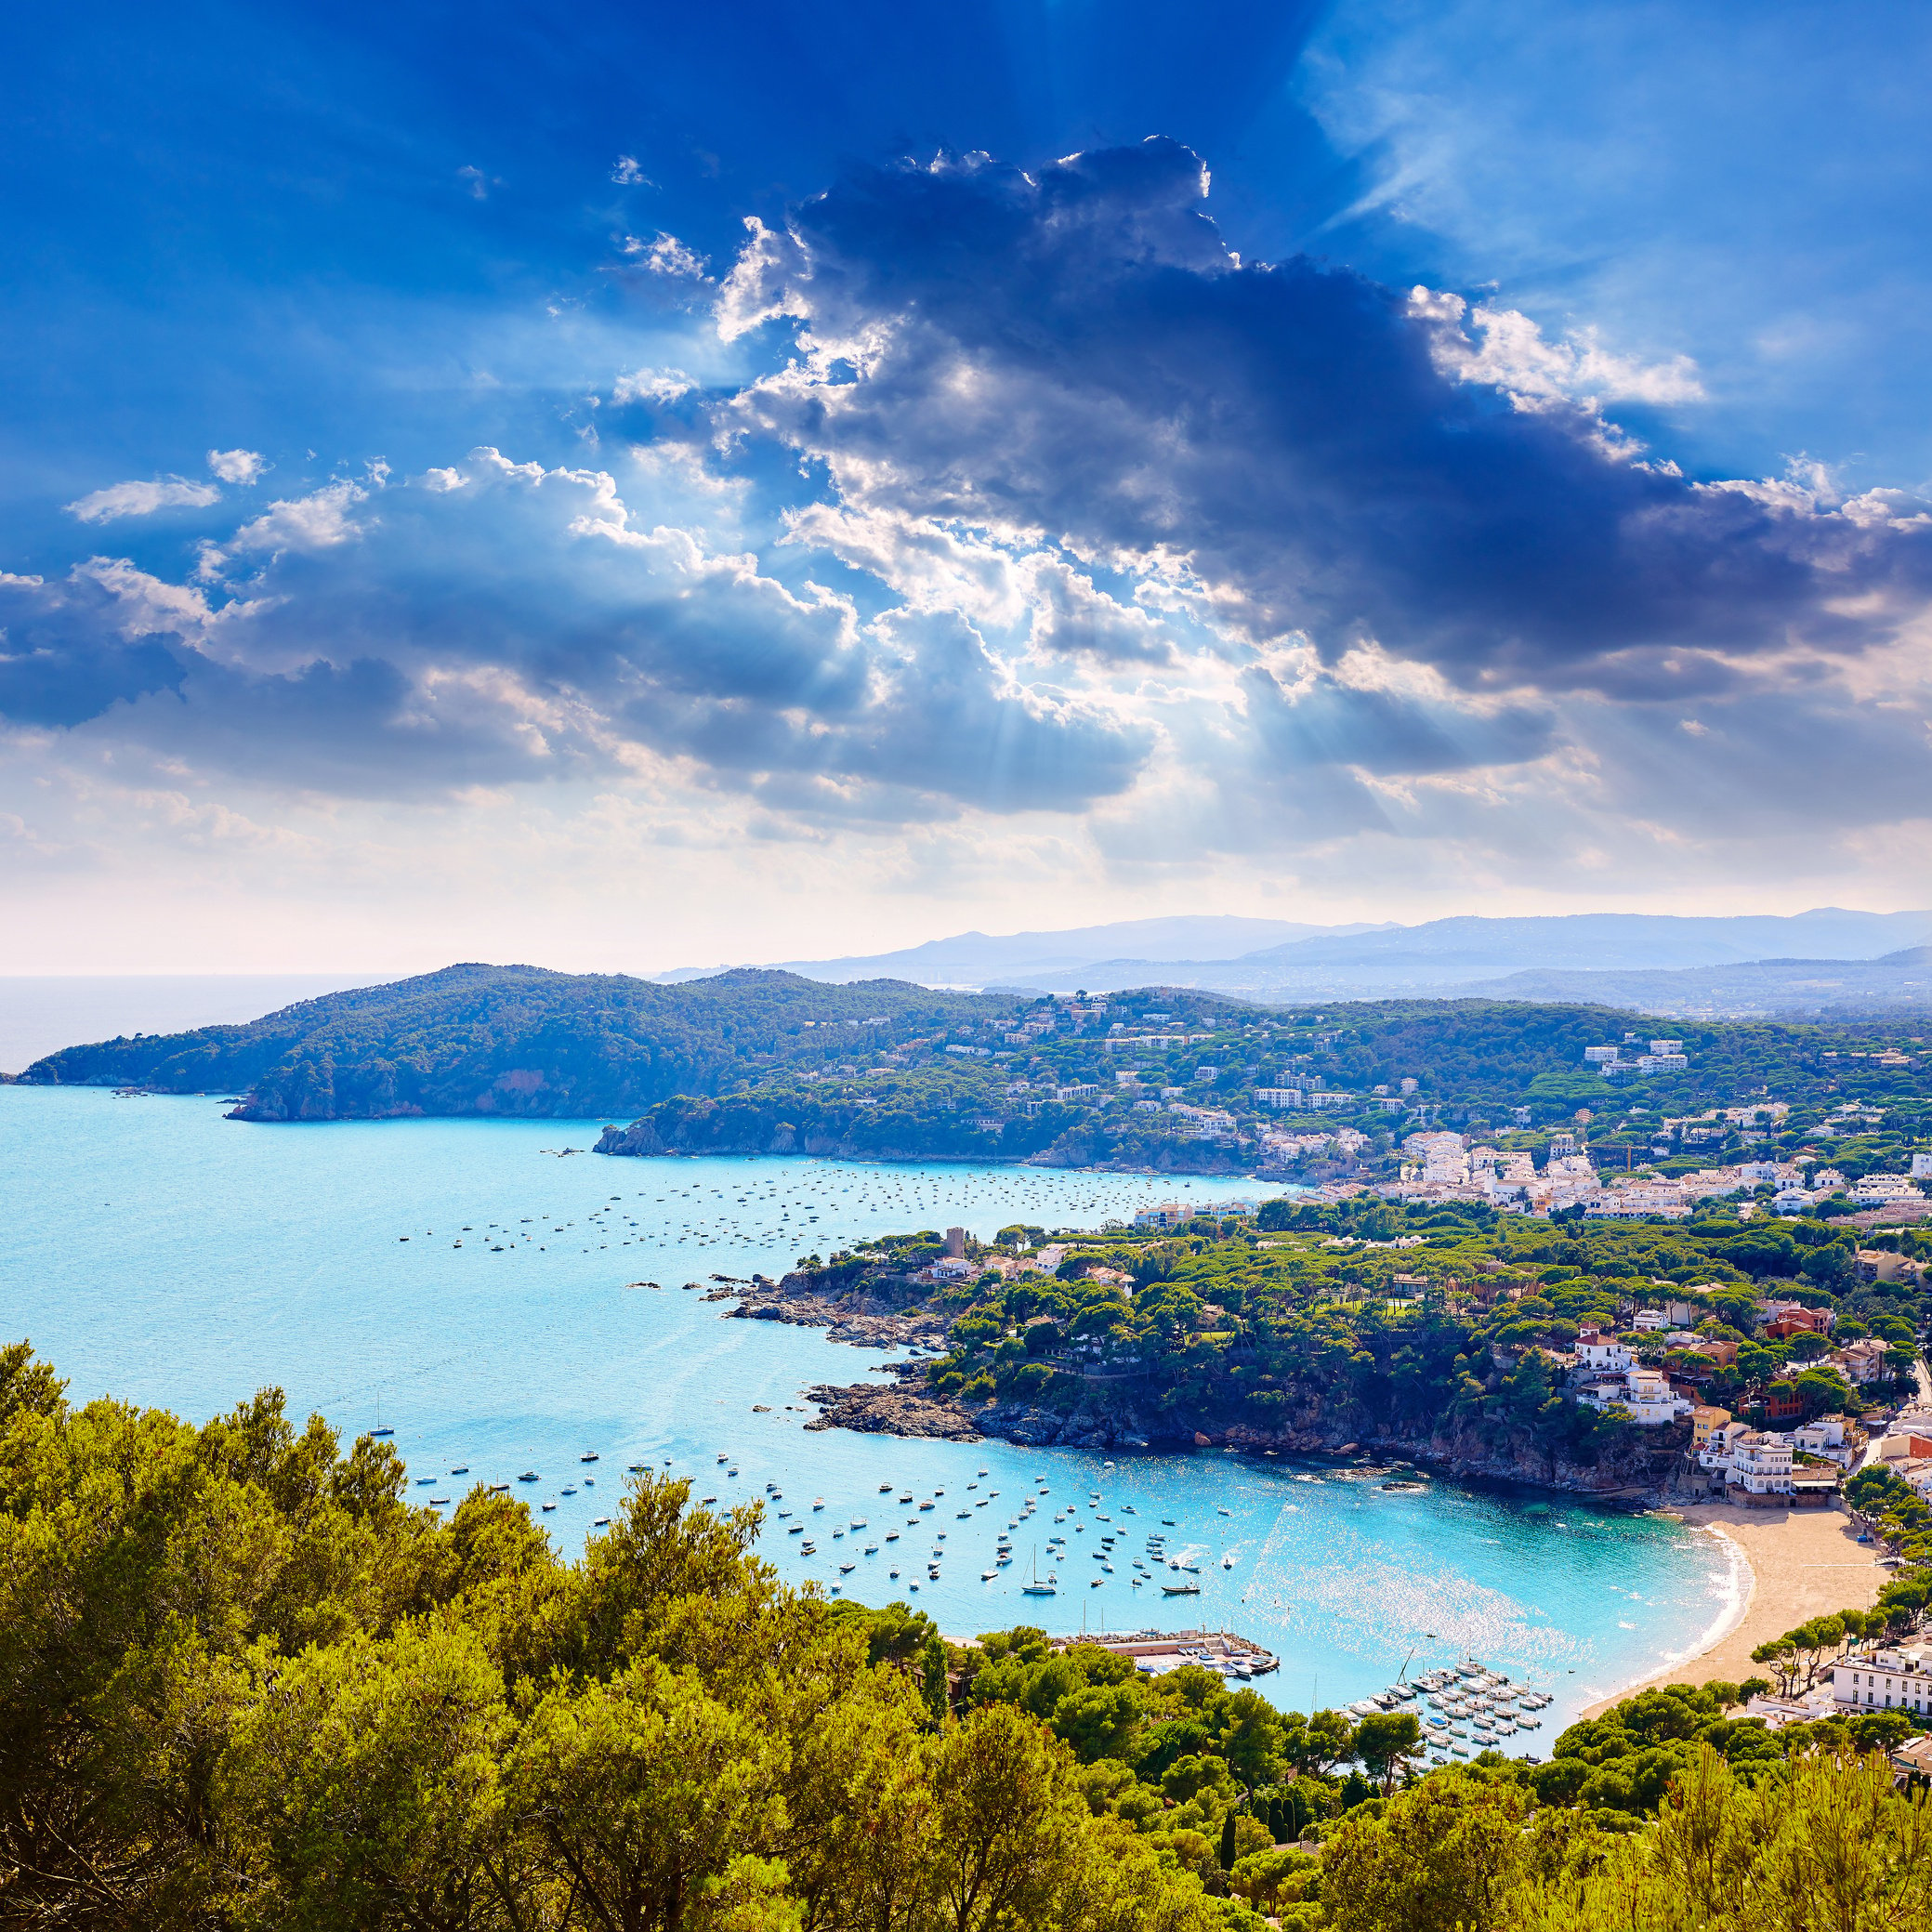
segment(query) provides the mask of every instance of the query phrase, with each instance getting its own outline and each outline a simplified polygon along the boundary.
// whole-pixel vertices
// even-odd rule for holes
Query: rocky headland
[[[1311,1393],[1273,1429],[1228,1416],[1216,1400],[1183,1401],[1150,1376],[1084,1375],[1067,1369],[1056,1376],[1056,1400],[1039,1402],[942,1392],[929,1383],[926,1360],[878,1364],[874,1381],[813,1386],[806,1396],[821,1412],[807,1427],[966,1441],[991,1438],[1026,1445],[1133,1452],[1207,1448],[1402,1464],[1457,1478],[1524,1483],[1607,1501],[1646,1503],[1686,1500],[1675,1481],[1682,1459],[1678,1443],[1640,1439],[1617,1454],[1586,1465],[1521,1443],[1497,1444],[1472,1431],[1443,1427],[1424,1431],[1389,1429],[1352,1401]],[[938,1286],[906,1274],[855,1268],[808,1270],[717,1284],[706,1299],[734,1302],[728,1319],[777,1321],[823,1330],[829,1339],[872,1348],[945,1348],[952,1315],[932,1300]]]

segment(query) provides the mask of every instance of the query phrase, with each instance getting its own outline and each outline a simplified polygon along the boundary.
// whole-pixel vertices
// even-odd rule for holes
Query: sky
[[[14,10],[0,26],[0,973],[415,970],[467,957],[610,971],[878,951],[940,935],[1207,912],[1325,922],[1590,910],[1754,912],[1925,903],[1932,551],[1930,11],[1918,6],[1496,0],[679,7],[108,5]]]

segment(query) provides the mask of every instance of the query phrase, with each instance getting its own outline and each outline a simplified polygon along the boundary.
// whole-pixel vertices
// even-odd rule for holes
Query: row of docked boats
[[[1359,1718],[1378,1712],[1413,1711],[1421,1720],[1425,1745],[1435,1762],[1471,1755],[1471,1750],[1496,1748],[1515,1735],[1542,1728],[1540,1713],[1555,1702],[1548,1692],[1513,1682],[1507,1676],[1471,1661],[1433,1670],[1411,1681],[1401,1681],[1348,1707],[1347,1715]]]

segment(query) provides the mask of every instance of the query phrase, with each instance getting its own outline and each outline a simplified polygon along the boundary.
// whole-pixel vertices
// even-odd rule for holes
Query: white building
[[[1573,1351],[1580,1368],[1593,1373],[1608,1373],[1621,1375],[1634,1366],[1635,1358],[1630,1348],[1614,1336],[1606,1336],[1594,1328],[1585,1328],[1580,1331]]]
[[[1748,1431],[1732,1443],[1728,1475],[1728,1486],[1741,1490],[1747,1498],[1790,1495],[1792,1485],[1793,1446],[1788,1439],[1767,1432]]]
[[[1578,1392],[1578,1400],[1602,1410],[1617,1403],[1626,1409],[1636,1423],[1647,1426],[1664,1426],[1689,1415],[1695,1404],[1676,1394],[1661,1371],[1631,1366],[1620,1376],[1605,1376],[1585,1385]]]
[[[1588,1199],[1584,1213],[1588,1218],[1684,1218],[1691,1213],[1691,1205],[1681,1186],[1671,1180],[1631,1181],[1613,1182],[1610,1189]]]
[[[1924,1644],[1859,1646],[1833,1669],[1834,1702],[1841,1710],[1902,1709],[1923,1716],[1932,1712],[1932,1662]]]
[[[1440,1131],[1413,1134],[1405,1137],[1402,1149],[1410,1163],[1420,1168],[1417,1177],[1429,1186],[1459,1186],[1469,1180],[1471,1163],[1461,1135]]]
[[[1915,1201],[1921,1198],[1919,1190],[1908,1177],[1899,1175],[1874,1173],[1863,1176],[1852,1189],[1852,1200],[1862,1205],[1886,1205],[1901,1201]]]

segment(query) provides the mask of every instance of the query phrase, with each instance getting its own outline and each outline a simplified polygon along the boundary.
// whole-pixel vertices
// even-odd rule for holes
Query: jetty
[[[1203,1665],[1229,1677],[1247,1678],[1267,1675],[1279,1667],[1279,1659],[1255,1641],[1227,1630],[1187,1629],[1170,1633],[1150,1629],[1122,1634],[1088,1634],[1056,1640],[1056,1649],[1077,1643],[1092,1644],[1132,1659],[1139,1670],[1156,1674],[1185,1664]]]

